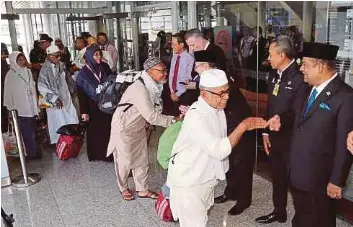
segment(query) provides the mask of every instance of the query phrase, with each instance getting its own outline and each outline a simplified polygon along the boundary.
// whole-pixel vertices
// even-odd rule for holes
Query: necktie
[[[317,90],[315,89],[314,89],[309,98],[305,108],[304,114],[303,116],[305,117],[308,111],[315,100],[317,94]]]
[[[174,72],[172,84],[172,90],[175,92],[177,92],[177,79],[179,70],[180,56],[179,54],[177,57],[177,58],[174,69]]]

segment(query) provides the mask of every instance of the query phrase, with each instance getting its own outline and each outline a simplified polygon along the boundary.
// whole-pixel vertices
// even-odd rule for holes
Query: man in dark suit
[[[242,138],[237,147],[233,149],[229,158],[230,166],[229,170],[226,175],[227,185],[224,194],[214,199],[216,203],[222,203],[228,200],[237,200],[236,205],[230,209],[228,213],[231,215],[236,215],[240,214],[251,205],[252,195],[252,186],[253,168],[255,160],[255,148],[253,144],[255,140],[255,136],[254,132],[247,132]],[[190,50],[195,52],[195,71],[200,71],[199,67],[203,67],[202,62],[207,60],[201,60],[210,58],[215,59],[214,67],[226,71],[226,57],[222,49],[214,44],[204,39],[203,34],[197,29],[191,29],[185,34],[185,38]],[[230,77],[229,71],[227,76],[231,87],[230,96],[225,111],[227,122],[227,127],[228,133],[231,133],[238,125],[241,121],[248,117],[252,116],[251,109],[243,95],[235,84],[233,78]]]
[[[269,155],[272,175],[272,183],[273,189],[272,197],[274,209],[270,214],[257,218],[256,222],[264,224],[271,223],[275,221],[283,223],[287,221],[287,213],[286,209],[287,203],[288,184],[287,163],[293,124],[294,114],[292,110],[292,104],[301,86],[307,86],[304,82],[302,73],[299,71],[299,67],[294,59],[294,48],[292,40],[287,36],[279,36],[271,42],[269,49],[269,60],[273,69],[269,74],[268,83],[268,94],[267,119],[277,114],[285,114],[289,115],[286,119],[282,119],[282,126],[286,125],[278,132],[273,132],[268,130],[263,133],[263,142],[266,153]]]
[[[347,148],[347,135],[353,128],[353,89],[343,82],[335,70],[335,60],[339,47],[333,45],[318,43],[304,43],[303,54],[303,62],[301,69],[304,75],[304,79],[311,87],[301,89],[294,104],[296,111],[289,160],[289,176],[293,191],[292,190],[295,213],[292,223],[294,227],[336,227],[336,200],[342,198],[342,189],[345,185],[352,162],[352,157]],[[281,121],[285,116],[278,116],[270,120],[271,122]]]
[[[212,51],[216,57],[216,64],[217,68],[227,72],[227,59],[222,49],[218,46],[212,43],[205,39],[202,32],[198,29],[191,29],[186,32],[185,37],[186,42],[189,48],[189,52],[194,52],[204,50]]]

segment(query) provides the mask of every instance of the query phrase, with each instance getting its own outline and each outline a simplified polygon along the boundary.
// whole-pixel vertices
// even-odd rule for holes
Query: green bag
[[[157,153],[157,159],[159,163],[163,169],[167,169],[173,146],[178,136],[182,126],[182,121],[179,121],[171,125],[164,131],[159,140],[158,148]]]

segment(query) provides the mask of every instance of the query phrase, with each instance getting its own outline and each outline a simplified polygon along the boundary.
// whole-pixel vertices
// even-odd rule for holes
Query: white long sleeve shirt
[[[224,181],[225,175],[229,168],[229,164],[228,157],[232,149],[230,142],[227,136],[227,129],[226,118],[223,110],[217,110],[208,105],[203,98],[199,97],[199,100],[192,105],[186,115],[179,135],[174,145],[169,163],[167,182],[168,187],[189,187],[199,185],[219,179]]]
[[[35,85],[31,72],[27,69],[23,70],[27,73],[19,74],[14,71],[15,70],[10,69],[7,74],[5,79],[4,86],[4,105],[10,110],[16,109],[18,111],[18,115],[24,117],[32,117],[39,114],[39,110],[37,96]]]

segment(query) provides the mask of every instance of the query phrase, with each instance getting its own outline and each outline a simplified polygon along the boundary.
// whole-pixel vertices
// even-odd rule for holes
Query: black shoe
[[[235,201],[235,199],[229,198],[224,194],[220,196],[219,196],[214,199],[214,202],[219,204],[222,203],[223,203],[229,200]]]
[[[285,215],[280,215],[282,216],[277,215],[273,212],[267,215],[263,216],[260,217],[255,220],[256,222],[262,224],[266,224],[271,223],[277,221],[281,223],[283,223],[287,221],[287,217],[286,213]]]
[[[229,215],[238,215],[242,213],[243,213],[244,210],[250,206],[248,206],[246,207],[238,205],[237,203],[236,205],[231,208],[228,212]]]

